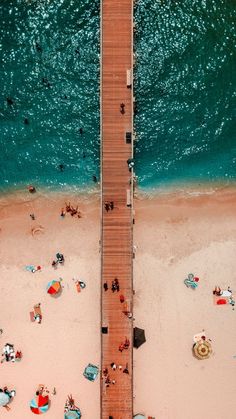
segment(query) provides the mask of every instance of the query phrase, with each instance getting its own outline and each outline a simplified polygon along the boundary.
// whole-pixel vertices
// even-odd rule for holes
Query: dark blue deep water
[[[32,183],[55,188],[66,186],[86,187],[93,184],[92,175],[99,175],[99,0],[0,0],[0,65],[1,88],[0,113],[0,190]],[[139,178],[139,185],[145,188],[150,187],[166,186],[180,182],[228,182],[236,179],[235,103],[236,99],[236,13],[235,0],[137,0],[135,8],[136,31],[135,36],[136,65],[135,72],[135,95],[137,102],[137,113],[135,117],[135,126],[137,134],[135,171]],[[61,163],[65,166],[63,171],[58,170]]]

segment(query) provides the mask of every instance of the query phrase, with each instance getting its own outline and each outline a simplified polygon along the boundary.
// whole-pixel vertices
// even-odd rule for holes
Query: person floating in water
[[[29,125],[29,119],[27,118],[24,119],[24,124],[27,125]]]
[[[51,88],[51,84],[46,77],[43,77],[42,80],[43,83],[46,87]]]
[[[10,97],[7,97],[6,100],[7,100],[7,104],[11,106],[12,105],[14,104],[13,98],[12,100]]]
[[[94,183],[97,183],[97,178],[94,174],[92,177]]]
[[[82,136],[83,132],[83,128],[79,128],[79,132]]]
[[[38,52],[42,52],[42,48],[38,42],[36,42],[35,47]]]
[[[61,172],[63,172],[65,169],[65,165],[63,164],[59,164],[58,167]]]

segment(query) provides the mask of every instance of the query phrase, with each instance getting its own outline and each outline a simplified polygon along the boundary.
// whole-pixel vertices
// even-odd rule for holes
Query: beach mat
[[[213,303],[218,306],[220,306],[229,304],[229,298],[227,297],[213,295]]]
[[[32,310],[30,313],[30,318],[31,322],[34,322],[35,320],[34,316],[34,312]]]

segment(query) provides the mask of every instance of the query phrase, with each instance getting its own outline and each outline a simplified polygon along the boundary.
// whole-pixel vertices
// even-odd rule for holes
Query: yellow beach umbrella
[[[202,340],[200,340],[194,344],[193,347],[193,352],[195,356],[199,359],[208,359],[212,352],[212,348],[210,343],[208,341]]]

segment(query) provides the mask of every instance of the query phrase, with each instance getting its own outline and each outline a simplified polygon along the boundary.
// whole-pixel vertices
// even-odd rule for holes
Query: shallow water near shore
[[[99,179],[99,31],[100,16],[99,1],[53,0],[49,1],[3,0],[0,5],[1,31],[2,42],[0,48],[2,91],[0,106],[0,192],[32,183],[55,190],[88,188],[93,191],[93,174]],[[136,3],[134,15],[136,24],[135,43],[136,58],[135,77],[135,95],[137,103],[137,113],[134,121],[137,134],[135,153],[136,163],[135,170],[140,188],[150,190],[174,186],[178,184],[218,182],[226,185],[236,178],[236,144],[234,140],[235,123],[233,119],[236,93],[236,75],[234,71],[236,33],[235,29],[236,13],[233,1],[194,2],[186,0],[180,2],[140,0]]]

